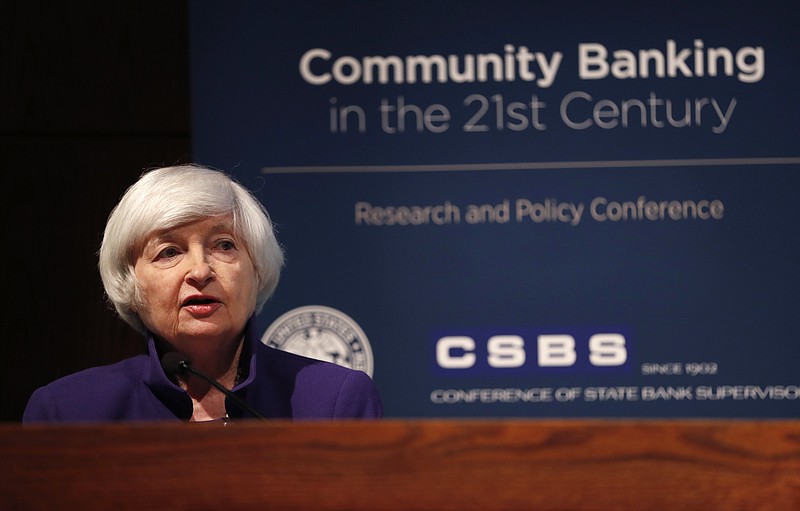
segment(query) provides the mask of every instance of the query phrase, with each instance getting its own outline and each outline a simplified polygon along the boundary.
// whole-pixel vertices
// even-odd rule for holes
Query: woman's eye
[[[157,257],[160,259],[168,259],[177,256],[179,252],[178,252],[177,248],[173,247],[168,247],[163,249],[158,253]]]
[[[236,249],[235,243],[231,240],[220,240],[217,244],[217,248],[224,251],[228,251]]]

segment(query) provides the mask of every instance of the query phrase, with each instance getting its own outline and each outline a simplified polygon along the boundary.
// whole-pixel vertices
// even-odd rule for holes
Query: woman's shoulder
[[[261,344],[259,350],[259,355],[270,368],[270,372],[278,371],[295,374],[302,373],[307,376],[316,374],[319,375],[327,375],[332,378],[343,379],[353,376],[354,373],[359,374],[365,374],[365,373],[327,361],[320,360],[278,349]]]
[[[148,362],[148,357],[144,355],[140,355],[107,365],[92,367],[61,377],[46,385],[52,392],[63,391],[70,391],[77,389],[90,390],[98,385],[111,385],[130,382],[135,377],[141,380],[142,369]]]
[[[265,346],[258,352],[263,361],[262,368],[279,388],[291,388],[292,416],[297,419],[306,418],[376,418],[381,416],[383,408],[379,394],[370,376],[361,371]]]
[[[62,377],[37,389],[30,398],[23,418],[25,422],[48,420],[70,420],[74,414],[76,419],[91,419],[95,408],[104,408],[104,403],[121,402],[125,396],[129,396],[135,392],[136,382],[141,380],[142,367],[148,363],[146,355],[140,355],[111,364],[85,369]]]

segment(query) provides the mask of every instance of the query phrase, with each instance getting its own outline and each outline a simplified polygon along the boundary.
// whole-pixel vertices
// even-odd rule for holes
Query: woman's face
[[[255,308],[257,292],[256,272],[242,240],[233,234],[232,216],[228,215],[203,219],[167,230],[154,232],[146,239],[141,253],[135,261],[134,268],[140,291],[137,312],[146,327],[156,335],[170,343],[173,347],[187,349],[194,343],[205,341],[221,343],[237,341]]]

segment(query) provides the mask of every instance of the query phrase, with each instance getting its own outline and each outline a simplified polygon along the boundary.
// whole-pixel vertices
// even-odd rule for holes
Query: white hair
[[[195,165],[183,165],[157,169],[147,172],[127,190],[109,216],[99,254],[99,270],[107,296],[121,318],[142,334],[147,330],[135,310],[138,293],[138,286],[134,272],[135,258],[149,236],[154,232],[172,228],[204,218],[232,214],[235,234],[242,240],[254,266],[258,281],[258,293],[254,312],[258,313],[275,290],[284,261],[283,252],[275,237],[271,220],[262,204],[244,187],[222,172]]]

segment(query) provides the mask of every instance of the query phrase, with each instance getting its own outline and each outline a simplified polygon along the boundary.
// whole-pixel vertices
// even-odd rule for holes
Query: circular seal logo
[[[363,371],[372,377],[373,373],[373,359],[371,347],[365,334],[354,320],[340,311],[329,307],[313,305],[296,308],[280,316],[268,327],[260,341],[266,345],[277,349]]]

